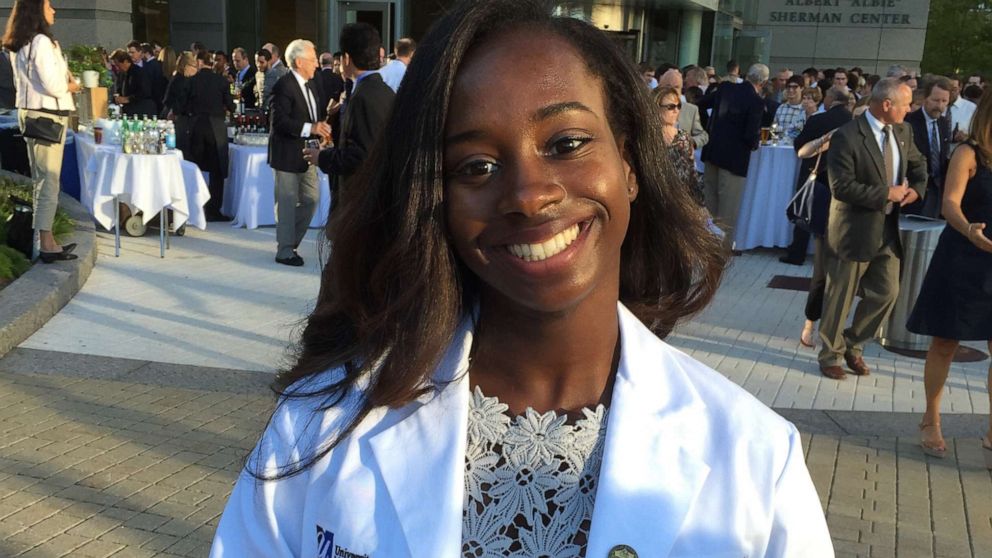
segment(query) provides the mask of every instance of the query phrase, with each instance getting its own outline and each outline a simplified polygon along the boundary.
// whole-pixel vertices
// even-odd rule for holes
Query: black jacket
[[[346,178],[352,175],[366,159],[377,138],[384,128],[395,97],[393,90],[385,84],[379,74],[371,73],[359,81],[348,99],[341,118],[341,132],[340,141],[334,147],[322,150],[319,159],[319,166],[325,173]]]
[[[168,83],[168,81],[164,74],[161,63],[156,59],[144,61],[142,69],[144,73],[148,76],[152,98],[156,104],[156,108],[157,112],[161,112]]]
[[[241,83],[241,99],[243,106],[247,109],[257,108],[257,98],[254,90],[256,83],[256,68],[250,65],[246,69],[244,79]],[[239,73],[236,69],[233,76],[236,81]]]
[[[940,218],[941,206],[941,200],[948,167],[949,147],[951,136],[951,126],[950,119],[945,115],[938,118],[937,122],[939,142],[938,164],[936,168],[930,168],[931,158],[930,131],[927,124],[925,115],[922,108],[907,115],[904,121],[912,127],[914,143],[928,163],[928,180],[926,194],[923,198],[903,208],[903,213],[923,215],[934,218]]]
[[[305,96],[297,81],[294,73],[291,70],[278,79],[272,89],[269,118],[271,123],[268,150],[268,163],[273,169],[286,172],[301,173],[308,171],[308,163],[304,160],[302,152],[305,146],[305,139],[300,136],[305,123],[313,123]],[[307,85],[314,97],[317,113],[317,121],[323,121],[326,117],[326,107],[322,106],[320,100],[324,97],[318,80],[312,78]]]
[[[765,109],[765,102],[757,93],[751,83],[746,82],[738,84],[723,83],[713,95],[703,97],[698,105],[701,112],[712,108],[708,123],[709,143],[702,149],[702,160],[717,166],[739,176],[747,176],[751,152],[759,147],[761,122]]]
[[[140,67],[132,63],[128,71],[117,75],[115,86],[115,94],[130,98],[129,102],[123,105],[122,111],[124,115],[152,116],[157,115],[157,106],[152,96],[151,83],[146,72]]]
[[[344,81],[342,77],[329,69],[322,69],[317,72],[316,78],[320,80],[324,97],[323,102],[325,108],[331,99],[339,99],[344,89]]]
[[[226,177],[228,172],[228,145],[225,118],[226,112],[234,112],[235,108],[227,80],[210,69],[205,68],[189,79],[188,96],[184,112],[190,115],[189,159],[197,164],[202,170],[218,174],[222,177]]]
[[[803,145],[819,138],[833,130],[852,120],[852,115],[842,104],[831,108],[825,112],[812,115],[806,122],[801,132],[794,142],[794,148],[798,152]],[[799,184],[803,184],[812,170],[817,159],[815,156],[810,158],[801,160],[799,178]],[[827,168],[827,156],[825,152],[820,158],[820,162],[817,172],[818,181],[829,185],[829,180]]]

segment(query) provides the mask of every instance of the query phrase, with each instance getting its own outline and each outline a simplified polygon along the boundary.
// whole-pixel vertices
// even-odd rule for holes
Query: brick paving
[[[222,228],[176,240],[165,261],[147,239],[129,239],[121,260],[110,257],[106,238],[101,239],[101,258],[83,292],[39,333],[0,361],[0,558],[11,556],[205,556],[221,511],[246,454],[263,428],[274,399],[265,387],[316,290],[316,267],[287,271],[271,263],[272,230],[236,231]],[[804,294],[766,288],[772,275],[808,275],[810,270],[777,263],[777,253],[756,251],[735,260],[713,305],[670,338],[671,343],[720,371],[797,424],[802,434],[808,465],[824,506],[838,557],[992,557],[992,474],[983,467],[979,439],[987,422],[989,403],[985,377],[989,361],[953,365],[945,397],[944,431],[951,451],[945,460],[926,457],[918,450],[916,425],[922,406],[922,363],[870,345],[864,353],[873,375],[839,382],[822,379],[816,369],[815,352],[800,347],[796,338],[801,327]],[[313,243],[306,243],[308,263],[316,261]]]

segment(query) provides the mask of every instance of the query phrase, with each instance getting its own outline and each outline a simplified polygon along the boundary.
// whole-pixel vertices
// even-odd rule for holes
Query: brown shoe
[[[870,370],[861,356],[855,356],[851,354],[845,354],[845,362],[854,375],[861,376],[866,376],[870,374]]]
[[[827,366],[821,365],[820,368],[822,374],[827,377],[831,379],[838,380],[843,380],[846,378],[846,374],[843,369],[839,366]]]

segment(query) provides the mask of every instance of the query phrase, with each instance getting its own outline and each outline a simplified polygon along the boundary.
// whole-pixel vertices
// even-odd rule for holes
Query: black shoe
[[[60,252],[39,252],[39,257],[42,262],[48,264],[58,261],[66,261],[78,259],[78,256],[64,250]]]
[[[304,265],[304,260],[298,255],[294,255],[288,258],[282,258],[276,257],[275,260],[277,263],[290,266],[299,267]]]
[[[801,266],[805,264],[805,258],[801,259],[794,259],[788,256],[783,256],[779,258],[780,262],[792,265]]]
[[[231,219],[218,212],[214,213],[208,213],[206,216],[206,222],[218,222],[231,221]]]
[[[69,243],[71,244],[63,245],[62,250],[65,253],[70,253],[74,251],[78,244],[74,243]]]

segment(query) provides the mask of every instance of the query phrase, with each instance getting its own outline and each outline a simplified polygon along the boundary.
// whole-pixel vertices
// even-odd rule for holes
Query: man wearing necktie
[[[827,156],[829,180],[832,196],[826,239],[828,248],[825,266],[827,276],[820,330],[823,346],[818,358],[822,375],[838,380],[846,378],[842,362],[856,375],[867,375],[870,370],[862,358],[864,343],[873,338],[888,316],[898,295],[900,262],[902,255],[898,219],[901,208],[923,197],[927,180],[927,162],[913,141],[913,132],[903,122],[910,106],[912,95],[910,88],[896,78],[879,80],[872,92],[868,111],[838,129],[833,135]],[[863,297],[856,309],[852,325],[844,329],[855,294],[861,292]]]
[[[317,80],[313,80],[318,64],[314,45],[309,41],[298,39],[290,43],[286,50],[286,58],[291,71],[280,77],[273,87],[270,113],[269,164],[274,170],[278,250],[275,258],[277,263],[293,266],[302,266],[304,261],[296,251],[307,231],[319,200],[317,169],[302,158],[307,139],[317,139],[322,143],[329,143],[331,130],[325,121],[326,113],[320,101],[323,97]]]
[[[902,213],[915,214],[933,218],[941,218],[941,203],[944,182],[947,171],[951,139],[951,123],[947,112],[950,101],[952,84],[948,78],[938,76],[926,83],[924,89],[925,97],[921,108],[909,114],[905,119],[912,127],[914,142],[927,161],[929,174],[925,197],[904,208]]]

